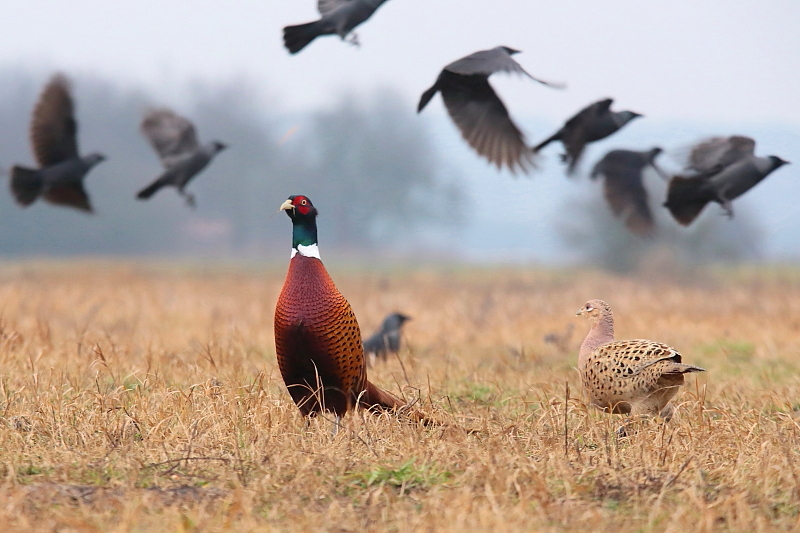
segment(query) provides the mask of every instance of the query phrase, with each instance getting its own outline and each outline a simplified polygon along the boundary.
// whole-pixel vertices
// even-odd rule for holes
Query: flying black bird
[[[363,342],[365,354],[372,354],[378,358],[386,359],[388,352],[398,353],[400,349],[401,333],[401,329],[405,322],[411,319],[411,317],[398,313],[392,313],[385,318],[380,328],[370,337]]]
[[[30,138],[35,158],[40,167],[38,170],[15,166],[11,170],[10,188],[17,202],[24,207],[28,206],[40,196],[49,203],[71,207],[88,212],[92,211],[88,195],[83,186],[83,180],[92,167],[104,160],[105,156],[99,153],[92,153],[83,157],[79,156],[77,141],[77,123],[74,118],[74,107],[68,80],[63,75],[57,74],[49,82],[41,94],[34,110],[30,128]]]
[[[654,228],[653,217],[648,202],[648,195],[643,183],[643,171],[648,167],[653,167],[663,178],[668,179],[666,175],[655,165],[655,158],[663,151],[658,146],[648,151],[613,150],[609,152],[599,161],[595,165],[591,175],[591,179],[597,179],[601,174],[604,178],[604,193],[606,200],[615,216],[623,218],[626,226],[632,232],[642,236],[650,235]]]
[[[195,204],[194,196],[184,190],[189,181],[209,164],[217,153],[228,147],[224,143],[215,141],[200,145],[198,142],[194,125],[188,120],[167,109],[158,109],[147,112],[141,124],[141,130],[158,154],[165,168],[164,172],[153,182],[137,194],[138,199],[147,199],[164,186],[175,186],[183,197],[192,208]]]
[[[475,52],[444,67],[433,86],[422,94],[418,107],[419,114],[437,92],[441,92],[443,100],[450,116],[460,130],[463,137],[476,152],[487,159],[499,169],[505,166],[513,173],[518,169],[525,173],[533,164],[533,155],[527,145],[523,134],[510,117],[507,109],[488,82],[488,77],[497,72],[502,72],[523,74],[542,84],[555,87],[564,87],[535,78],[525,71],[511,56],[520,52],[502,45],[492,49]]]
[[[586,144],[608,137],[623,127],[630,121],[643,115],[630,111],[612,112],[610,108],[614,99],[608,98],[594,103],[586,107],[569,119],[564,126],[551,136],[533,148],[535,154],[553,141],[561,141],[566,151],[562,156],[562,160],[568,164],[568,174],[573,175]]]
[[[754,155],[755,141],[749,137],[735,135],[728,137],[712,137],[698,143],[692,147],[685,169],[701,173],[707,173],[718,167],[724,168],[746,157]]]
[[[691,176],[674,176],[669,184],[667,200],[664,204],[681,225],[690,225],[710,201],[718,202],[729,217],[733,216],[731,201],[740,196],[756,185],[772,172],[788,162],[776,156],[758,157],[754,155],[749,155],[725,167],[719,165],[706,172]]]
[[[337,35],[344,41],[349,34],[348,42],[359,46],[357,35],[353,30],[359,25],[369,19],[372,15],[386,0],[318,0],[318,10],[321,15],[319,20],[303,24],[283,27],[284,44],[291,54],[296,54],[316,38],[325,35]]]

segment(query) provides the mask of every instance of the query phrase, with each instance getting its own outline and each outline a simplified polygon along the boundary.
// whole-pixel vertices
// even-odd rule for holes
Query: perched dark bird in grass
[[[681,354],[670,346],[648,340],[632,340],[614,341],[614,320],[610,306],[601,300],[590,300],[575,314],[588,318],[590,325],[590,330],[580,347],[578,367],[583,387],[594,407],[613,413],[639,415],[659,415],[668,420],[672,417],[673,407],[668,404],[684,381],[684,374],[705,371],[699,367],[683,364]]]
[[[190,121],[167,109],[158,109],[147,112],[141,124],[141,130],[159,156],[165,170],[158,178],[138,193],[137,198],[143,200],[148,199],[164,186],[174,186],[185,199],[189,206],[194,207],[195,200],[193,195],[184,191],[187,184],[200,172],[204,169],[219,152],[228,147],[217,140],[202,145],[198,143],[195,127]]]
[[[705,173],[723,168],[754,154],[755,140],[744,136],[735,135],[728,137],[714,137],[703,140],[692,147],[686,166],[686,170],[701,173]]]
[[[356,33],[352,31],[359,25],[369,19],[372,15],[386,0],[318,0],[318,10],[321,16],[319,20],[304,24],[288,26],[283,28],[284,45],[293,55],[301,50],[317,37],[325,35],[338,35],[343,41],[349,36],[348,42],[355,45],[360,45]]]
[[[445,105],[450,116],[469,145],[480,155],[484,157],[500,169],[505,166],[514,174],[518,169],[526,173],[533,165],[533,155],[526,143],[525,136],[511,119],[507,109],[489,83],[488,78],[496,72],[501,72],[522,74],[542,84],[555,87],[564,87],[535,78],[525,71],[511,56],[520,52],[502,45],[492,49],[475,52],[444,67],[433,86],[423,93],[418,105],[418,113],[422,111],[437,92],[441,93]]]
[[[591,179],[596,179],[600,176],[604,176],[604,195],[614,215],[623,219],[626,226],[630,231],[642,236],[650,235],[654,229],[654,222],[648,201],[648,195],[643,182],[643,173],[646,168],[652,167],[664,178],[669,179],[655,164],[655,158],[663,151],[658,146],[648,151],[613,150],[609,152],[599,161],[595,165],[591,174]]]
[[[412,318],[408,316],[400,313],[392,313],[384,319],[380,328],[363,343],[365,354],[371,355],[377,358],[386,359],[389,352],[394,353],[398,353],[400,348],[402,328],[405,322]]]
[[[615,112],[610,109],[614,99],[608,98],[594,103],[583,109],[567,121],[564,126],[551,136],[533,148],[535,154],[554,141],[561,141],[566,151],[562,156],[562,160],[568,164],[568,175],[574,174],[584,148],[589,143],[603,139],[611,135],[623,127],[632,120],[643,115],[632,111],[623,111]]]
[[[88,212],[92,211],[90,200],[83,186],[83,181],[88,172],[106,157],[99,153],[92,153],[83,157],[79,155],[77,143],[77,123],[74,117],[73,101],[68,80],[62,75],[55,75],[45,87],[35,107],[30,128],[30,137],[35,159],[41,168],[31,169],[19,166],[12,167],[10,184],[11,190],[18,204],[24,207],[29,205],[41,196],[46,201],[53,204],[71,207]]]
[[[333,283],[320,259],[317,240],[316,209],[306,196],[292,196],[281,205],[280,209],[286,211],[293,224],[292,250],[288,273],[276,306],[274,326],[277,358],[281,374],[291,396],[303,415],[314,415],[322,411],[332,412],[339,419],[358,404],[367,409],[394,409],[405,405],[403,401],[375,386],[367,380],[364,352],[359,325],[349,304]]]
[[[686,226],[693,222],[709,202],[718,202],[728,217],[733,217],[732,201],[751,189],[775,170],[789,163],[777,156],[758,157],[754,155],[749,155],[725,167],[719,165],[706,172],[691,176],[674,176],[668,187],[667,199],[664,204],[679,223]]]

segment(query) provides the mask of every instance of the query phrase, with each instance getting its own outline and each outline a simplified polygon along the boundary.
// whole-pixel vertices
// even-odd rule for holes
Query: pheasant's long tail
[[[413,421],[428,426],[447,426],[447,424],[433,419],[429,417],[417,410],[409,407],[406,402],[381,389],[367,381],[367,386],[359,401],[360,407],[372,410],[377,409],[392,410],[402,414]]]

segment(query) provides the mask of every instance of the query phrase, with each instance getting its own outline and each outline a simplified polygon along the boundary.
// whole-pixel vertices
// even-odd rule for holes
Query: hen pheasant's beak
[[[287,199],[286,201],[282,203],[279,209],[279,211],[294,209],[294,207],[291,200]]]
[[[583,309],[579,309],[576,313],[575,317],[576,316],[581,316],[583,313]]]

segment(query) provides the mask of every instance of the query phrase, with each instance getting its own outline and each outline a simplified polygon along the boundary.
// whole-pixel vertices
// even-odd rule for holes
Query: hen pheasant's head
[[[592,324],[599,322],[601,318],[611,316],[611,309],[609,305],[602,300],[596,299],[591,299],[583,307],[578,310],[575,316],[585,316],[590,322]]]

